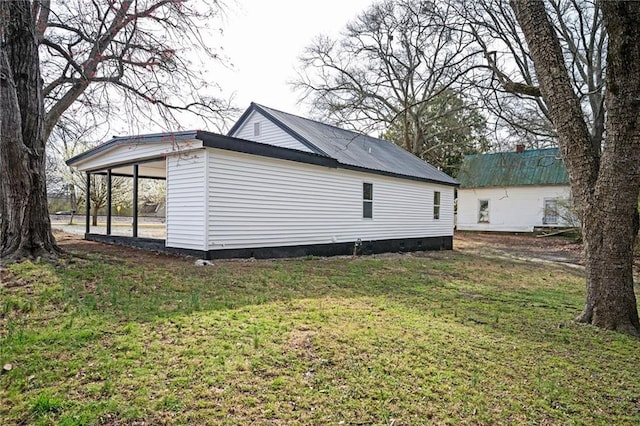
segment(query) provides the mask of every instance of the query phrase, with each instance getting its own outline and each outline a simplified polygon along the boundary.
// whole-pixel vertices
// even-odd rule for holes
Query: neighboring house
[[[292,115],[252,103],[227,136],[201,131],[170,133],[115,138],[68,161],[69,165],[91,174],[125,175],[134,177],[134,200],[137,177],[166,178],[166,240],[154,241],[137,238],[137,212],[134,212],[133,236],[124,238],[111,235],[108,217],[106,236],[94,234],[87,226],[86,238],[104,241],[147,246],[188,253],[208,258],[326,255],[452,248],[454,189],[457,183],[454,179],[392,143]]]
[[[460,183],[457,198],[457,220],[456,225],[458,230],[523,232],[530,232],[539,227],[562,227],[571,226],[569,208],[571,195],[566,168],[557,148],[530,150],[526,150],[519,145],[516,152],[507,152],[471,155],[465,157],[457,178]]]

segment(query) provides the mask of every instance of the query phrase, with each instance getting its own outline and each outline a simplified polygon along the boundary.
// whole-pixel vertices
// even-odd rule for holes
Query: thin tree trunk
[[[94,226],[94,227],[98,225],[98,209],[100,208],[100,204],[96,204],[98,203],[92,205],[92,226]]]
[[[607,63],[607,114],[605,146],[600,159],[598,150],[593,146],[579,101],[571,86],[558,38],[546,13],[544,3],[538,0],[510,0],[529,46],[539,80],[541,92],[549,108],[549,113],[558,133],[559,143],[569,174],[573,196],[582,220],[585,246],[587,299],[584,310],[576,320],[634,335],[640,334],[640,328],[632,274],[633,248],[638,227],[637,204],[640,186],[640,103],[637,98],[640,88],[640,3],[610,1],[601,3],[609,40]]]
[[[0,170],[2,177],[0,184],[0,258],[4,260],[15,260],[27,257],[56,257],[59,251],[52,234],[48,210],[45,169],[45,141],[42,130],[43,118],[43,106],[39,66],[38,45],[30,1],[0,2]]]
[[[75,190],[76,190],[75,185],[71,184],[69,184],[70,198],[71,214],[70,216],[69,225],[73,225],[73,221],[76,213],[78,209],[78,204],[76,195]]]

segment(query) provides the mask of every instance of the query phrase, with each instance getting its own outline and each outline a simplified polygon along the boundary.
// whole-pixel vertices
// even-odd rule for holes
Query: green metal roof
[[[560,156],[558,148],[548,148],[550,149],[527,150],[520,152],[507,152],[487,154],[478,154],[465,156],[462,166],[457,177],[461,188],[498,187],[533,185],[569,185],[569,180],[565,165]]]

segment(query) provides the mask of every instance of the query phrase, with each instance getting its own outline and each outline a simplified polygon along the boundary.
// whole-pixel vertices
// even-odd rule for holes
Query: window
[[[558,210],[558,201],[555,197],[551,199],[544,199],[544,208],[543,225],[557,225],[559,217]]]
[[[261,124],[260,122],[256,122],[255,124],[254,122],[254,136],[260,136],[260,124]]]
[[[369,183],[363,183],[363,218],[372,218],[373,208],[373,184]]]
[[[478,223],[489,223],[489,200],[479,200],[478,221]]]
[[[433,219],[435,220],[439,220],[440,218],[440,191],[434,191],[433,204]]]

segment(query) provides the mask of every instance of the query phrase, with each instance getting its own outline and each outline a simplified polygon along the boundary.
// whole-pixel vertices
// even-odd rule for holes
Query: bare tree
[[[500,134],[517,143],[525,142],[534,147],[556,145],[557,137],[546,102],[540,95],[538,79],[530,52],[513,11],[504,0],[450,0],[460,18],[453,23],[462,25],[451,29],[466,33],[474,38],[482,53],[484,67],[478,67],[477,60],[472,64],[474,72],[467,74],[470,84],[477,89],[478,99],[490,113],[489,117]],[[595,0],[547,0],[545,4],[547,15],[556,32],[573,88],[579,99],[587,121],[594,146],[598,147],[602,144],[604,129],[604,94],[605,58],[607,46],[602,14]]]
[[[195,66],[199,56],[211,61],[207,65],[225,62],[202,31],[222,13],[219,1],[210,2],[211,6],[196,2],[165,0],[105,0],[99,1],[77,0],[57,1],[44,0],[35,3],[42,46],[42,69],[46,110],[45,123],[45,137],[49,135],[60,118],[73,105],[108,114],[126,113],[127,118],[134,116],[150,121],[166,120],[174,125],[178,123],[175,114],[185,110],[218,127],[228,116],[231,108],[228,102],[212,96],[211,92],[218,87],[204,78],[202,66]]]
[[[640,3],[628,1],[608,1],[600,3],[601,11],[608,42],[606,62],[606,131],[603,146],[595,145],[585,115],[584,103],[572,80],[572,73],[567,69],[566,60],[558,32],[542,2],[535,0],[511,0],[511,4],[527,42],[539,81],[539,88],[558,136],[559,145],[569,172],[573,196],[582,220],[586,260],[586,277],[587,297],[585,308],[577,320],[601,327],[640,336],[640,327],[632,273],[633,249],[639,226],[638,199],[640,192],[640,103],[637,98],[640,91]]]
[[[47,150],[52,165],[47,174],[48,185],[58,181],[58,187],[70,195],[71,207],[70,223],[71,224],[80,204],[86,204],[84,190],[86,186],[86,175],[67,165],[65,161],[91,147],[90,142],[95,136],[96,127],[89,122],[84,122],[76,120],[67,120],[64,116],[54,129],[47,146]],[[107,183],[103,176],[95,175],[91,182],[91,198],[90,203],[93,215],[92,220],[93,227],[97,225],[98,210],[107,204]],[[128,179],[115,176],[112,180],[112,198],[116,203],[122,201],[130,192],[132,187]]]
[[[70,209],[69,224],[72,224],[81,201],[78,196],[86,186],[85,179],[82,173],[66,165],[65,160],[89,148],[90,133],[94,128],[79,120],[67,120],[63,116],[53,131],[46,146],[47,160],[47,186],[49,194],[60,194],[69,198]]]
[[[45,144],[60,119],[69,112],[75,117],[122,115],[152,122],[177,122],[180,112],[189,112],[216,124],[232,112],[229,103],[212,96],[209,89],[215,89],[195,62],[198,55],[209,60],[223,62],[202,30],[220,14],[222,7],[217,0],[206,4],[171,0],[37,0],[21,1],[1,2],[0,16],[2,91],[2,141],[0,145],[0,164],[3,174],[0,195],[2,207],[0,219],[0,258],[16,258],[57,253],[48,218],[44,172]]]
[[[92,214],[91,221],[92,226],[98,226],[98,220],[99,210],[107,205],[108,197],[108,188],[106,176],[96,175],[91,177],[90,199],[91,211]],[[131,192],[131,180],[124,177],[112,177],[111,193],[113,205],[122,205],[131,202],[127,199]]]
[[[409,151],[420,155],[427,145],[438,139],[427,132],[437,127],[428,125],[427,120],[437,121],[471,108],[469,103],[452,101],[463,99],[459,91],[460,78],[476,52],[470,50],[473,38],[462,32],[452,32],[450,24],[457,17],[449,4],[414,0],[386,0],[371,6],[348,25],[341,39],[335,40],[321,36],[308,48],[300,59],[300,73],[294,85],[315,108],[316,113],[333,122],[361,130],[387,130],[393,127],[401,132],[396,141]],[[449,105],[434,114],[437,105]]]

